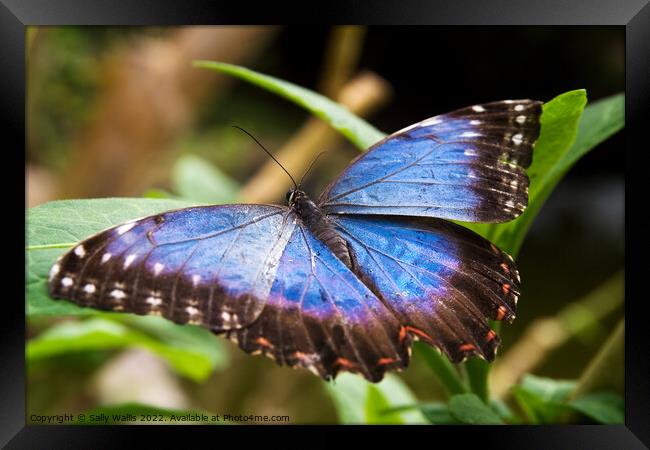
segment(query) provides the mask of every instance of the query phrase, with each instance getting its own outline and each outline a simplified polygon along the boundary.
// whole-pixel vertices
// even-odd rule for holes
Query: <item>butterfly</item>
[[[227,337],[249,354],[264,354],[282,365],[305,368],[329,381],[341,371],[355,372],[375,383],[388,371],[407,368],[414,339],[436,347],[454,363],[475,355],[492,362],[500,341],[487,319],[513,321],[520,292],[520,276],[512,258],[489,241],[450,220],[493,223],[509,221],[520,215],[527,206],[529,180],[525,170],[531,163],[534,144],[540,133],[541,101],[507,100],[468,107],[421,121],[386,137],[351,162],[314,202],[296,183],[287,194],[287,206],[264,204],[235,204],[191,207],[157,214],[112,227],[80,242],[58,259],[49,272],[48,291],[52,297],[103,310],[159,315],[181,324],[197,324]]]

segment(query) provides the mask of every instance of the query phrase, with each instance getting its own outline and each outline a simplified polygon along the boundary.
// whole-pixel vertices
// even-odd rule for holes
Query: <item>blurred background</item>
[[[313,198],[359,151],[322,122],[287,101],[241,81],[191,66],[192,59],[210,59],[242,65],[320,92],[340,102],[387,134],[426,118],[472,104],[511,98],[531,98],[546,101],[568,90],[586,88],[590,102],[624,91],[624,29],[620,27],[203,27],[29,27],[27,45],[27,207],[58,199],[139,196],[182,198],[210,203],[245,202],[282,202],[291,182],[246,135],[230,127],[235,124],[250,131],[299,178],[316,153],[329,150],[304,185]],[[526,239],[518,260],[524,286],[516,322],[502,328],[504,364],[517,365],[516,344],[537,339],[542,357],[527,369],[540,376],[577,379],[622,316],[622,272],[624,261],[624,133],[620,132],[580,160],[551,196]],[[100,405],[134,402],[170,408],[249,414],[288,414],[295,423],[336,423],[336,411],[320,380],[308,372],[279,367],[264,357],[250,357],[222,338],[214,338],[220,361],[206,379],[191,379],[173,370],[164,360],[140,346],[64,353],[28,362],[28,410],[41,414],[84,411]],[[440,398],[440,390],[427,367],[416,358],[401,376],[422,402]],[[28,336],[32,340],[73,318],[29,319]],[[494,372],[513,373],[510,365]]]

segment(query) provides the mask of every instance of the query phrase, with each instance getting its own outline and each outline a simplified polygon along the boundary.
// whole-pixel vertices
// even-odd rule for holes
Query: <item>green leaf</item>
[[[174,191],[180,196],[185,199],[208,204],[220,204],[233,203],[236,199],[240,186],[231,178],[209,162],[201,157],[194,155],[185,155],[180,157],[174,166],[172,173],[172,179],[174,186]]]
[[[162,189],[153,188],[145,191],[142,195],[143,198],[150,199],[176,199],[175,195],[169,192]]]
[[[217,420],[217,415],[210,412],[195,410],[180,410],[164,408],[136,403],[125,403],[125,404],[101,406],[83,412],[84,421],[79,420],[79,414],[75,415],[76,423],[82,425],[103,425],[126,424],[164,424],[168,425],[175,424],[222,424],[228,422],[221,420]]]
[[[567,407],[564,402],[570,392],[575,388],[576,384],[575,380],[556,380],[549,378],[538,377],[530,374],[524,377],[519,385],[513,387],[513,393],[518,403],[531,422],[548,424],[556,422],[559,415],[566,411]]]
[[[144,348],[168,362],[171,368],[181,375],[196,381],[203,381],[216,369],[226,365],[226,355],[221,342],[207,330],[194,326],[185,326],[177,325],[159,317],[134,317],[130,319],[131,323],[139,324],[141,328],[148,329],[149,333],[143,332],[108,318],[123,316],[128,320],[128,316],[123,314],[110,314],[103,313],[103,317],[95,317],[87,320],[61,323],[53,326],[28,342],[25,359],[30,363],[46,358],[77,352],[117,349],[133,346]]]
[[[357,374],[343,373],[333,381],[325,384],[326,390],[334,402],[340,422],[344,424],[378,424],[382,423],[403,424],[410,424],[427,423],[421,411],[394,411],[392,407],[415,403],[415,396],[399,377],[392,374],[387,374],[383,381],[375,384],[370,383]]]
[[[466,424],[481,424],[485,425],[504,424],[500,417],[482,401],[479,397],[474,394],[460,394],[454,396],[450,399],[448,407],[451,416],[460,422]]]
[[[327,122],[347,138],[360,149],[364,150],[384,137],[383,133],[352,113],[345,107],[315,92],[292,83],[239,66],[213,61],[194,61],[193,66],[209,69],[237,77],[281,96],[306,109]]]
[[[624,400],[620,395],[609,392],[600,392],[586,395],[582,397],[569,402],[569,406],[599,423],[606,424],[624,424],[625,419]]]
[[[96,314],[95,310],[80,307],[70,302],[51,299],[47,293],[47,281],[49,270],[57,258],[75,243],[109,227],[134,219],[173,209],[196,205],[195,202],[149,199],[112,198],[108,199],[54,201],[28,209],[27,217],[27,315],[65,315]]]
[[[565,99],[561,98],[572,93],[564,94],[545,105],[542,120],[542,134],[535,148],[533,163],[528,171],[531,181],[529,193],[529,206],[519,218],[512,222],[500,225],[495,234],[495,243],[502,248],[514,255],[518,253],[527,232],[545,202],[557,185],[575,163],[584,155],[618,131],[624,126],[624,98],[621,94],[592,103],[584,109],[584,114],[579,115],[582,99],[579,91],[574,91],[572,95]],[[580,123],[576,130],[572,133],[578,119]]]
[[[438,425],[455,424],[459,424],[461,423],[452,417],[446,404],[437,402],[431,403],[422,403],[393,407],[386,410],[386,412],[399,412],[413,410],[420,410],[429,423]]]
[[[490,406],[499,416],[502,420],[509,424],[517,424],[521,423],[521,419],[514,413],[506,403],[501,400],[497,399],[490,400]]]

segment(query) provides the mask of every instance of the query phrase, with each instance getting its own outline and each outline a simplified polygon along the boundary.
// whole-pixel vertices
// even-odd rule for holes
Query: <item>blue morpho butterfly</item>
[[[541,101],[508,100],[469,107],[427,119],[390,135],[359,156],[326,188],[315,203],[296,184],[287,194],[288,206],[247,204],[200,206],[161,213],[113,227],[82,241],[53,265],[49,279],[50,296],[67,299],[81,305],[107,310],[160,315],[175,322],[196,324],[226,335],[248,353],[268,355],[281,365],[304,367],[328,380],[342,370],[358,373],[375,383],[388,371],[407,367],[414,338],[438,348],[456,363],[473,354],[492,361],[500,340],[488,325],[488,319],[513,321],[520,287],[519,274],[511,257],[477,234],[444,219],[474,222],[504,222],[518,217],[527,206],[529,180],[524,169],[531,164],[533,147],[540,130]]]

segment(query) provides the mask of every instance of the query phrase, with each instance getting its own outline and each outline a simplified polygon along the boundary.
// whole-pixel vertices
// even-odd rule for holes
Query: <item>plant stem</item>
[[[572,338],[579,335],[590,328],[598,325],[601,320],[621,307],[623,303],[623,283],[624,275],[622,271],[616,274],[585,297],[569,304],[554,316],[540,318],[531,323],[517,343],[501,358],[492,371],[490,386],[493,396],[501,398],[507,395],[514,384],[525,374],[530,372],[540,365],[549,354]]]
[[[577,398],[592,392],[603,389],[607,389],[622,390],[624,385],[624,319],[621,319],[614,330],[611,334],[598,353],[594,356],[581,375],[576,387],[571,393],[570,398]]]
[[[449,397],[454,395],[468,392],[468,389],[461,379],[456,367],[443,355],[433,348],[421,343],[417,342],[414,345],[414,351],[423,359],[436,375]]]

